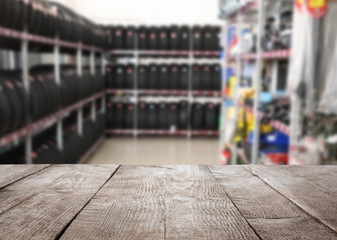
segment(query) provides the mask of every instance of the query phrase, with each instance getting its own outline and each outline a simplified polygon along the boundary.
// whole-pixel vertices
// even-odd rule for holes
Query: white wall
[[[190,25],[195,24],[221,24],[221,21],[217,19],[218,7],[218,0],[59,0],[75,10],[76,11],[99,23],[126,24],[133,24],[137,25],[144,24],[163,25],[172,24],[186,24]]]

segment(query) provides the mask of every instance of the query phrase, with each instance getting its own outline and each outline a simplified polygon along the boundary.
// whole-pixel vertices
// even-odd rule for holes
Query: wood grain
[[[323,235],[325,239],[337,239],[337,233],[332,230],[309,215],[286,197],[276,191],[258,177],[252,174],[247,167],[241,166],[209,166],[210,170],[223,187],[243,215],[248,221],[262,239],[295,239],[299,237],[302,239],[321,239]],[[289,181],[288,185],[293,184]]]
[[[298,206],[312,216],[320,221],[333,230],[337,232],[337,166],[276,166],[272,167],[264,166],[252,166],[248,168],[252,171],[252,173],[257,175],[264,181]]]
[[[5,187],[6,186],[23,178],[36,172],[48,167],[50,165],[1,165],[0,170],[0,189]]]
[[[79,212],[114,173],[118,166],[114,165],[108,166],[77,165],[69,166],[53,166],[35,175],[35,174],[6,188],[2,189],[1,194],[8,194],[12,191],[16,193],[22,192],[22,195],[17,199],[18,203],[0,215],[0,225],[2,230],[0,232],[0,239],[54,239],[73,219]],[[33,194],[29,196],[31,190]]]
[[[205,166],[163,166],[159,167],[147,166],[122,166],[118,171],[81,212],[65,232],[61,239],[259,239],[246,221],[241,215],[218,183]]]

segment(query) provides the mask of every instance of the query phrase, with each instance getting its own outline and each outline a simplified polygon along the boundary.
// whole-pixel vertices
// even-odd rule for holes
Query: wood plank
[[[205,166],[122,166],[119,170],[80,213],[61,237],[63,239],[170,239],[259,239],[243,217],[242,217],[229,198]]]
[[[258,167],[254,166],[249,167],[253,174],[257,175],[264,181],[283,195],[288,198],[298,206],[309,214],[323,223],[335,231],[337,231],[337,192],[336,188],[337,178],[337,166],[276,166],[272,167],[262,166]]]
[[[29,177],[9,186],[8,188],[2,189],[1,194],[10,194],[10,192],[18,193],[22,192],[18,199],[14,198],[18,203],[0,215],[0,224],[2,231],[0,231],[0,239],[55,239],[61,232],[73,219],[78,213],[107,181],[119,166],[113,165],[103,166],[82,165],[63,166],[53,166],[44,170],[40,173]],[[29,197],[29,191],[34,192]]]
[[[281,194],[276,191],[258,177],[252,174],[247,167],[241,166],[209,166],[210,170],[223,187],[226,192],[240,211],[257,233],[263,239],[321,239],[323,235],[325,239],[337,239],[337,233],[332,230],[313,218],[295,204]]]
[[[37,172],[43,169],[48,167],[50,165],[0,165],[0,189],[1,189],[10,184]]]

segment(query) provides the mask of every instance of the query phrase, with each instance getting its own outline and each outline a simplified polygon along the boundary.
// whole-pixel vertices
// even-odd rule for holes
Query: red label
[[[308,11],[312,16],[312,17],[316,18],[320,18],[324,16],[327,9],[327,1],[325,0],[307,0],[307,7]]]

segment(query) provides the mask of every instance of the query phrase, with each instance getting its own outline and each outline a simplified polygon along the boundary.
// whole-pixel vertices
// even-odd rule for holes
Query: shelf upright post
[[[192,112],[193,94],[193,85],[192,87],[193,79],[193,64],[194,60],[193,49],[193,32],[191,28],[189,28],[190,34],[189,32],[190,37],[189,42],[189,71],[188,94],[188,115],[191,116],[192,116]],[[188,121],[187,137],[189,140],[192,136],[192,132],[191,121]]]
[[[82,136],[83,134],[83,106],[81,106],[77,111],[77,128],[78,134]],[[78,73],[79,77],[82,77],[82,70],[83,72],[82,65],[82,47],[81,43],[78,44],[77,53],[77,75]]]
[[[95,76],[95,52],[96,51],[92,50],[90,52],[90,71],[91,75]],[[96,111],[96,100],[93,100],[91,103],[91,117],[92,121],[96,121],[97,116]]]
[[[136,32],[134,38],[135,38],[134,43],[135,50],[134,51],[134,85],[133,83],[134,89],[134,96],[135,100],[134,113],[134,130],[133,134],[135,138],[138,136],[138,102],[139,98],[138,91],[138,73],[139,59],[138,40],[138,35]]]
[[[22,74],[23,84],[27,94],[29,97],[30,91],[29,75],[28,56],[28,49],[29,43],[27,37],[27,28],[25,27],[23,34],[23,38],[21,42],[21,56]],[[25,140],[25,158],[26,164],[32,164],[33,162],[31,154],[32,150],[32,134],[28,133]],[[31,120],[31,119],[30,115],[28,119],[28,124],[30,124]]]
[[[56,44],[54,46],[54,79],[58,87],[59,85],[59,88],[61,84],[60,71],[60,63],[61,65],[60,51],[59,40],[57,36],[55,39]],[[58,149],[62,151],[63,149],[63,126],[62,115],[57,121],[57,143]]]
[[[264,17],[264,2],[263,0],[259,0],[258,3],[258,18],[257,37],[256,46],[257,52],[257,56],[255,68],[255,78],[254,83],[255,87],[254,106],[253,112],[254,116],[254,136],[252,152],[252,164],[258,164],[259,160],[259,150],[260,140],[259,142],[260,134],[260,121],[258,115],[259,111],[260,95],[262,67],[262,53],[261,42],[263,33]]]
[[[10,70],[14,70],[16,68],[15,59],[15,55],[14,51],[10,51],[8,52],[9,60],[9,68]]]
[[[225,89],[227,84],[227,77],[228,57],[229,56],[228,49],[228,25],[226,20],[225,23],[223,27],[223,58],[221,61],[222,68],[221,95],[221,106],[220,110],[221,120],[221,125],[219,131],[220,144],[219,147],[220,153],[219,158],[220,156],[220,163],[222,158],[222,153],[224,146],[225,142],[224,135],[224,131],[226,131],[226,122],[227,114],[225,101],[226,101]]]
[[[236,80],[234,85],[233,94],[233,99],[234,111],[233,115],[234,115],[233,123],[236,124],[238,119],[239,107],[238,101],[239,99],[239,93],[238,95],[241,79],[241,70],[242,68],[241,53],[239,52],[236,57],[235,70]],[[241,50],[243,46],[239,46],[242,44],[242,21],[243,21],[241,13],[238,13],[236,28],[237,33],[238,43],[239,44],[238,49]],[[235,140],[234,140],[232,148],[232,154],[231,161],[232,165],[236,165],[237,163],[238,157],[238,153],[235,144]]]
[[[105,54],[106,53],[102,52],[101,57],[101,72],[104,79],[106,73],[105,70],[106,72],[106,67]],[[104,114],[105,114],[106,110],[106,95],[104,94],[101,99],[101,113]]]
[[[271,82],[271,89],[269,89],[272,94],[273,95],[277,93],[278,77],[278,72],[279,64],[278,60],[273,60],[272,65]]]

